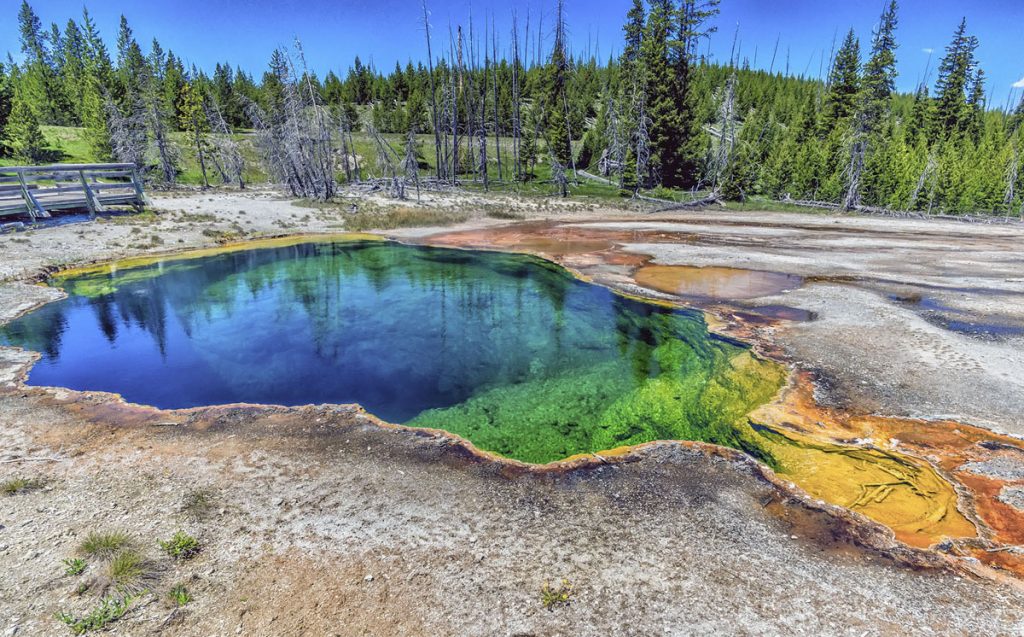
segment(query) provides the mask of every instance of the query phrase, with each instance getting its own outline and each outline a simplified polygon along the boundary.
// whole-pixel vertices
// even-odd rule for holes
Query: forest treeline
[[[727,63],[711,62],[699,49],[711,34],[719,0],[634,0],[624,20],[621,54],[607,61],[570,52],[561,2],[551,24],[514,13],[510,33],[498,33],[491,22],[437,29],[423,3],[426,61],[379,69],[355,59],[343,75],[330,71],[322,78],[306,67],[301,45],[272,51],[267,69],[257,78],[225,61],[209,72],[186,64],[155,40],[144,50],[122,16],[114,50],[110,52],[88,12],[46,29],[27,1],[19,10],[21,61],[0,63],[0,152],[26,162],[43,161],[48,153],[40,124],[81,127],[95,159],[134,162],[154,181],[175,182],[179,169],[178,144],[168,141],[175,132],[197,155],[204,180],[242,183],[244,158],[237,145],[239,131],[253,136],[268,175],[297,195],[330,198],[340,180],[385,179],[400,195],[406,184],[546,180],[567,195],[574,180],[598,175],[627,194],[659,188],[706,193],[734,200],[757,196],[906,211],[1024,215],[1024,182],[1019,159],[1024,145],[1024,99],[1011,112],[986,106],[985,75],[974,55],[979,43],[964,20],[955,26],[932,83],[907,94],[895,91],[899,9],[895,0],[887,3],[868,41],[862,43],[852,29],[831,56],[825,78],[797,76],[782,67],[777,46],[769,70],[754,69],[736,53]],[[352,135],[369,136],[377,150],[373,166],[361,166]]]

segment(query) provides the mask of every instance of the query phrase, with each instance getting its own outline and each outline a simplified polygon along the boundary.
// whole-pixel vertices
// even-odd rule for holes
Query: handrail
[[[56,164],[41,166],[18,166],[0,167],[0,183],[6,184],[3,194],[6,201],[0,215],[26,214],[34,220],[40,217],[50,217],[50,211],[78,209],[87,209],[93,216],[106,209],[105,205],[132,205],[140,212],[148,202],[144,192],[141,176],[136,166],[131,163],[108,163],[104,164]],[[21,205],[12,205],[19,197],[22,201]],[[115,180],[102,182],[98,179]]]
[[[76,172],[80,170],[95,170],[126,169],[130,170],[135,168],[135,164],[131,163],[108,163],[104,164],[56,164],[37,166],[0,166],[0,173],[9,172]]]

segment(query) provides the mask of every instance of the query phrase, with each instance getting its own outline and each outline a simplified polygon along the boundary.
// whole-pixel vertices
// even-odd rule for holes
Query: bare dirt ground
[[[355,407],[261,408],[227,406],[180,413],[127,407],[114,397],[28,387],[19,381],[32,356],[0,347],[0,479],[22,476],[43,481],[41,487],[0,499],[0,635],[58,635],[68,630],[53,618],[58,610],[80,614],[97,605],[106,566],[93,559],[81,576],[63,576],[63,564],[90,530],[125,530],[147,558],[145,595],[108,632],[123,635],[612,635],[688,634],[1011,635],[1024,633],[1024,589],[1014,578],[971,576],[965,562],[900,547],[877,525],[786,492],[751,461],[736,454],[692,444],[656,444],[615,463],[540,472],[480,459],[443,436],[383,428]],[[629,233],[614,240],[619,260],[594,257],[592,244],[559,256],[560,260],[603,283],[629,290],[639,263],[728,266],[779,271],[806,277],[803,287],[786,294],[743,302],[747,309],[783,305],[816,313],[814,322],[765,322],[754,335],[819,376],[820,401],[898,416],[940,416],[1024,434],[1024,344],[1014,329],[1024,324],[1023,228],[851,217],[704,211],[654,217],[623,211],[468,198],[434,205],[472,209],[506,207],[524,216]],[[268,234],[341,231],[346,213],[297,207],[270,194],[205,193],[154,198],[159,215],[74,224],[0,236],[0,322],[53,298],[55,291],[29,282],[61,266]],[[174,562],[155,546],[180,528],[198,536],[204,548],[192,561]],[[510,221],[480,216],[454,228],[389,232],[403,241],[497,227]],[[571,582],[570,604],[546,610],[541,603],[542,585]],[[1023,461],[1008,451],[999,465],[973,468],[1001,472],[1024,484]],[[211,505],[201,516],[188,515],[184,501],[197,489],[209,490]],[[165,594],[176,583],[185,583],[195,600],[175,611]],[[703,303],[725,314],[745,309]]]

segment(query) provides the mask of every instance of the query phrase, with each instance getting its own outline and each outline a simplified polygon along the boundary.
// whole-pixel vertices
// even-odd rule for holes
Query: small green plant
[[[126,533],[118,531],[113,532],[93,532],[89,533],[79,546],[79,550],[86,555],[102,559],[112,557],[120,550],[127,547],[131,544],[131,539]]]
[[[75,590],[75,594],[78,596],[82,596],[89,590],[90,586],[88,583],[83,582],[78,585]]]
[[[143,582],[150,577],[147,560],[138,552],[132,549],[125,549],[116,555],[109,565],[107,574],[110,581],[116,589],[123,592],[136,593],[143,589]]]
[[[83,559],[79,558],[67,558],[61,561],[65,567],[65,576],[77,576],[84,572],[87,566],[87,562]]]
[[[188,559],[195,555],[200,549],[200,544],[197,539],[189,535],[182,531],[177,531],[169,540],[163,541],[158,541],[160,548],[172,558],[180,560]]]
[[[30,491],[39,488],[43,485],[43,481],[35,479],[22,477],[15,477],[0,484],[0,491],[9,496]]]
[[[137,599],[139,595],[127,595],[120,597],[105,597],[101,599],[100,604],[84,616],[78,617],[65,612],[58,612],[54,618],[68,626],[74,635],[82,635],[90,631],[104,628],[109,624],[119,619],[125,615],[133,602]]]
[[[213,489],[200,487],[189,491],[184,496],[181,510],[193,521],[200,521],[207,517],[215,507],[216,503],[216,494]]]
[[[572,592],[572,585],[567,579],[563,579],[559,587],[552,587],[549,582],[545,582],[541,589],[541,600],[544,608],[550,610],[559,606],[565,606],[569,604]]]
[[[168,596],[172,603],[179,607],[183,607],[192,601],[192,597],[184,585],[179,583],[170,589]]]

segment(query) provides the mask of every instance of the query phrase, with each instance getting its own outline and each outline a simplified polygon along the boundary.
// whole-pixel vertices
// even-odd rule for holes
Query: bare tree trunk
[[[925,167],[922,171],[917,184],[909,200],[907,210],[913,209],[919,200],[921,193],[930,180],[937,167],[937,161],[934,152],[930,153]],[[929,213],[931,204],[929,202]]]
[[[636,94],[636,109],[637,117],[636,128],[634,132],[636,171],[636,183],[634,191],[634,197],[638,194],[647,179],[648,167],[650,159],[650,140],[649,131],[650,121],[646,114],[646,95],[642,88]]]
[[[197,155],[203,180],[203,188],[209,188],[209,180],[208,180],[201,134],[197,124],[194,131],[194,141],[197,151]]]
[[[214,152],[211,156],[222,178],[222,183],[226,184],[232,181],[236,181],[240,189],[244,189],[245,185],[243,174],[244,170],[244,160],[237,145],[231,137],[232,131],[224,119],[219,106],[215,99],[210,98],[204,105],[208,121],[214,136]]]
[[[843,203],[843,209],[849,211],[856,209],[861,204],[861,195],[860,191],[866,151],[866,138],[861,134],[855,132],[856,136],[851,146],[849,163],[846,170],[846,177],[847,187]]]
[[[120,162],[134,164],[141,172],[146,168],[145,155],[147,146],[145,108],[137,97],[132,103],[134,107],[127,116],[123,114],[109,95],[104,96],[104,106],[106,113],[106,118],[111,137],[111,147],[114,157]]]
[[[403,163],[406,181],[412,180],[415,185],[416,190],[417,202],[421,198],[417,156],[416,149],[416,132],[414,127],[409,130],[405,151],[406,151]]]
[[[374,126],[370,125],[367,130],[377,147],[377,161],[382,177],[389,181],[392,196],[401,199],[405,199],[404,181],[398,177],[396,161],[401,161],[400,157]]]
[[[503,180],[504,176],[502,163],[501,142],[501,132],[499,106],[498,65],[497,61],[498,51],[497,31],[492,16],[492,55],[493,65],[492,69],[493,89],[494,136],[496,145],[497,167],[499,180]]]
[[[255,103],[249,102],[246,110],[257,132],[257,146],[261,151],[272,177],[295,196],[324,200],[333,199],[336,189],[333,131],[338,127],[312,83],[302,52],[301,44],[297,44],[304,75],[299,76],[292,61],[288,58],[287,69],[278,69],[284,99],[274,107],[280,110],[268,118]]]
[[[458,54],[459,64],[455,65],[455,41],[449,28],[452,48],[451,54],[453,79],[451,85],[450,105],[451,110],[452,148],[452,166],[451,181],[453,186],[457,184],[459,165],[459,134],[458,130],[459,124],[459,118],[458,95],[461,90],[461,30],[459,35]]]
[[[157,102],[156,96],[152,96],[148,110],[150,130],[160,166],[164,183],[169,184],[174,184],[176,180],[176,170],[173,151],[170,146],[164,121],[164,116]]]
[[[520,59],[518,25],[517,16],[513,11],[512,34],[512,50],[513,54],[512,67],[512,119],[514,175],[516,183],[522,180],[522,169],[520,156],[521,134],[521,111],[519,77]]]
[[[1007,211],[1007,215],[1012,214],[1013,210],[1013,204],[1016,197],[1016,185],[1018,181],[1020,165],[1018,152],[1016,147],[1014,147],[1011,161],[1006,174],[1006,186],[1003,203]]]
[[[552,179],[559,189],[560,196],[564,198],[568,196],[568,181],[565,169],[555,156],[552,154],[551,158],[552,174]]]
[[[712,179],[713,190],[718,191],[721,179],[732,159],[735,144],[736,130],[735,102],[736,96],[737,76],[734,70],[727,81],[722,93],[721,104],[719,108],[719,122],[720,136],[718,150],[714,163]]]
[[[436,89],[435,83],[429,20],[429,13],[427,7],[426,0],[423,0],[422,4],[423,14],[423,23],[425,32],[428,55],[428,70],[430,82],[432,124],[435,140],[435,149],[436,175],[439,180],[443,178],[443,171],[441,159],[441,137],[439,126]]]

